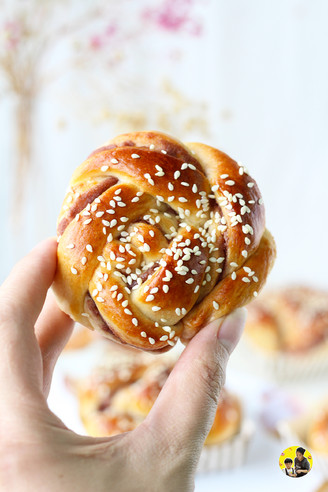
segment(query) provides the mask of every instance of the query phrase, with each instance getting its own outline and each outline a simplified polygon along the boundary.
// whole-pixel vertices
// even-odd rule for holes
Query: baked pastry
[[[250,339],[258,346],[269,351],[278,351],[292,353],[301,353],[317,346],[328,339],[328,293],[320,290],[302,286],[295,286],[264,293],[248,306],[248,315],[245,332]]]
[[[98,367],[89,377],[79,382],[77,386],[77,392],[81,419],[89,435],[97,437],[110,436],[124,432],[133,430],[146,418],[162,388],[174,365],[173,360],[139,361],[135,358],[111,369]],[[223,389],[221,394],[214,422],[205,442],[208,445],[216,444],[228,439],[239,431],[241,422],[241,404],[236,396]]]
[[[87,160],[78,167],[74,173],[58,219],[58,265],[53,288],[61,309],[81,324],[100,331],[107,337],[145,350],[159,352],[169,350],[180,337],[186,342],[211,320],[222,317],[236,308],[247,304],[261,289],[274,262],[275,246],[272,236],[265,228],[264,208],[258,187],[245,168],[219,150],[200,143],[183,144],[170,136],[157,132],[138,132],[118,136],[91,154]]]
[[[308,428],[307,437],[307,442],[309,446],[312,450],[316,452],[326,454],[328,458],[328,405],[320,410],[316,416],[311,420]]]

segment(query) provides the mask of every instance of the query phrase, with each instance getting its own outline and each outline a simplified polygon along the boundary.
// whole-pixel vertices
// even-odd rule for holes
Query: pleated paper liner
[[[311,349],[309,351],[296,354],[292,354],[280,352],[269,352],[258,347],[244,335],[237,348],[235,357],[231,359],[232,366],[248,371],[255,374],[259,374],[265,379],[282,382],[288,380],[289,382],[292,380],[296,381],[305,378],[310,380],[319,378],[328,374],[328,340],[318,346]]]
[[[201,455],[197,470],[200,473],[204,473],[230,469],[242,466],[246,460],[248,447],[255,430],[255,425],[253,421],[249,420],[245,420],[242,424],[239,432],[229,439],[217,444],[208,445],[204,445]]]

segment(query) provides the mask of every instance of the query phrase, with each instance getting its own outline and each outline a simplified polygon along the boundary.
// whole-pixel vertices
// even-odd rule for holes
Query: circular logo
[[[295,445],[287,448],[282,452],[279,458],[279,466],[283,473],[287,476],[294,478],[298,478],[302,477],[306,475],[311,471],[313,462],[311,453],[304,447],[299,445]]]

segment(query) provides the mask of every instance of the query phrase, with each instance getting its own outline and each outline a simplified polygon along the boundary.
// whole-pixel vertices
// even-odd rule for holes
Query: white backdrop
[[[163,128],[163,122],[159,122],[153,114],[159,110],[160,99],[166,102],[167,95],[160,92],[162,81],[169,79],[179,93],[174,104],[168,105],[166,129],[183,140],[199,139],[218,146],[246,165],[259,184],[265,201],[268,226],[274,234],[278,247],[278,259],[270,280],[271,284],[302,280],[327,287],[325,263],[328,236],[325,214],[328,179],[328,103],[327,28],[328,3],[323,0],[302,1],[298,0],[254,0],[212,1],[195,1],[192,16],[201,21],[202,33],[198,36],[189,36],[184,32],[170,33],[157,31],[146,25],[142,36],[128,46],[129,58],[127,65],[115,69],[113,83],[110,67],[105,74],[106,81],[96,95],[94,80],[104,80],[104,72],[94,67],[93,79],[88,79],[87,70],[66,72],[40,92],[35,110],[33,167],[29,173],[31,181],[25,183],[27,195],[20,213],[21,224],[14,235],[10,216],[15,186],[13,173],[15,97],[5,89],[5,77],[0,107],[0,137],[1,159],[0,209],[1,233],[0,280],[4,278],[13,263],[42,237],[55,233],[56,217],[71,173],[90,151],[119,130],[126,131],[139,126],[127,118],[118,122],[119,110],[132,113],[136,107],[147,115],[144,121],[147,129]],[[45,62],[51,67],[60,56],[65,57],[65,46],[59,46],[48,54]],[[178,124],[195,106],[194,119],[202,118],[207,122],[203,125],[188,125],[185,120]],[[177,63],[158,54],[178,48],[182,53]],[[98,115],[103,101],[104,108],[115,107],[115,112],[107,119]],[[127,70],[130,75],[127,87],[122,86]],[[118,79],[122,91],[114,96]],[[75,86],[81,87],[80,94],[75,94]]]

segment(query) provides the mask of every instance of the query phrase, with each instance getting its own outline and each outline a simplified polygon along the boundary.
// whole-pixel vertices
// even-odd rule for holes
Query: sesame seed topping
[[[102,166],[101,169],[102,172],[106,172],[108,170],[109,166]]]
[[[160,337],[160,341],[164,341],[168,340],[168,336],[166,335],[162,335],[164,336]]]
[[[87,224],[91,223],[92,219],[90,218],[88,219],[87,219],[84,221],[82,222],[86,225],[89,225]]]
[[[149,343],[153,345],[155,344],[155,340],[153,338],[149,337],[148,336]]]
[[[232,272],[231,276],[232,280],[235,280],[237,275],[236,276],[236,272]]]
[[[98,302],[103,303],[104,301],[105,300],[101,297],[99,296],[96,298]]]
[[[141,337],[146,338],[147,336],[146,332],[143,331],[140,333]]]
[[[151,294],[146,297],[146,302],[150,302],[154,300],[154,295],[151,295]]]
[[[159,306],[153,306],[152,309],[152,311],[157,311],[161,310],[161,307]]]
[[[155,149],[155,145],[154,144],[150,144],[149,148],[150,150],[154,150]]]
[[[221,177],[221,179],[225,179],[229,177],[229,175],[227,174],[223,174],[219,177]]]
[[[98,217],[98,218],[103,216],[104,214],[104,212],[102,211],[100,211],[96,213],[96,217]]]
[[[180,174],[180,170],[179,172],[178,170],[174,172],[174,179],[178,179],[179,178],[181,173]]]
[[[70,244],[69,244],[65,247],[68,249],[72,249],[76,246],[72,243]]]
[[[116,158],[112,158],[111,161],[112,164],[117,164],[118,162],[118,160]]]
[[[246,185],[250,188],[252,188],[254,186],[254,182],[251,182]]]
[[[82,257],[81,262],[84,266],[85,265],[87,261],[87,259],[84,255],[84,257]]]
[[[139,155],[135,153],[134,153],[130,156],[134,159],[140,158],[140,155]]]
[[[247,258],[248,254],[247,250],[243,250],[241,253],[243,257]]]
[[[215,310],[218,310],[219,308],[219,304],[215,301],[213,301],[213,306]]]
[[[138,326],[138,319],[134,317],[133,319],[132,317],[132,323],[136,326]]]
[[[72,267],[71,266],[71,270],[72,274],[76,275],[78,273],[76,268]]]
[[[258,292],[256,291],[254,291],[253,294],[254,297],[257,297],[258,296]]]
[[[180,308],[176,308],[175,311],[178,316],[182,315],[181,314],[181,309]]]
[[[229,186],[234,186],[235,185],[235,181],[231,180],[228,180],[224,183]]]
[[[169,286],[165,284],[164,284],[162,288],[164,292],[164,293],[168,293],[169,289]]]

